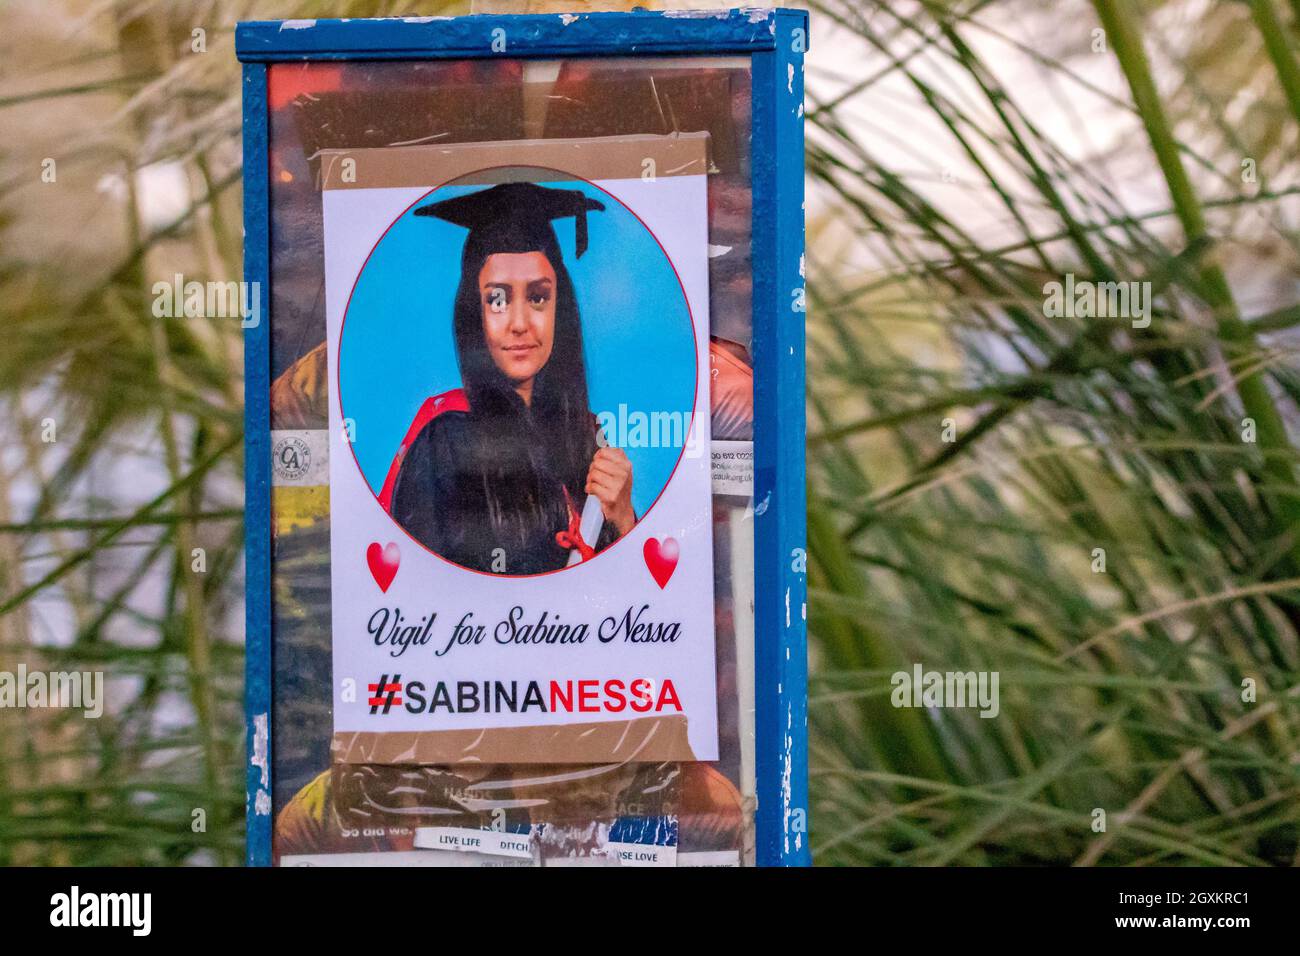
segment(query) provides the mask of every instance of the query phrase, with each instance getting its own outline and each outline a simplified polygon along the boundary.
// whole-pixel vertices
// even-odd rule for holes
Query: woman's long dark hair
[[[554,484],[561,483],[577,508],[582,507],[587,471],[596,448],[595,429],[589,406],[582,330],[574,286],[552,235],[538,249],[535,234],[524,244],[535,248],[503,248],[499,233],[488,250],[468,241],[462,257],[462,272],[454,307],[454,331],[460,371],[475,425],[474,472],[484,476],[494,540],[523,543],[540,518],[555,531],[567,526],[567,512]],[[547,256],[556,274],[555,324],[550,358],[534,379],[530,406],[524,404],[508,377],[498,368],[489,351],[484,328],[479,275],[490,253],[537,251]]]

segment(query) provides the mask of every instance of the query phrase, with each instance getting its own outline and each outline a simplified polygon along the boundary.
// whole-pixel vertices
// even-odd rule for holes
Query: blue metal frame
[[[271,859],[270,748],[272,669],[271,623],[269,397],[270,350],[268,113],[265,63],[288,61],[374,59],[557,58],[644,55],[751,55],[752,61],[753,320],[755,391],[755,696],[756,706],[757,862],[761,865],[808,865],[807,708],[805,529],[803,258],[803,57],[808,41],[807,13],[797,9],[745,9],[691,13],[650,12],[239,23],[236,33],[236,51],[243,64],[244,126],[245,279],[258,284],[264,320],[245,337],[247,590],[246,703],[248,758],[248,864],[269,865]]]
[[[246,768],[246,860],[250,866],[270,866],[272,817],[270,740],[272,671],[271,610],[270,392],[269,197],[268,112],[266,66],[248,63],[243,66],[244,280],[250,283],[250,295],[259,295],[259,323],[245,329],[245,531],[246,577],[245,694]]]
[[[459,59],[481,57],[565,58],[598,55],[746,54],[775,47],[774,22],[785,16],[807,19],[804,11],[766,9],[667,13],[646,11],[551,15],[483,15],[456,17],[417,17],[359,20],[270,21],[239,23],[236,30],[236,52],[243,62],[350,59]]]
[[[807,765],[806,544],[805,457],[803,55],[808,37],[806,16],[776,16],[775,49],[752,56],[753,157],[771,156],[771,163],[752,163],[754,403],[755,619],[757,834],[757,861],[771,865],[810,865]]]

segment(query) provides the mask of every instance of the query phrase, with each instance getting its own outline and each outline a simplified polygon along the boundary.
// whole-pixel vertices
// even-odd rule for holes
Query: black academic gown
[[[573,519],[562,484],[536,456],[536,443],[523,443],[523,448],[497,448],[495,455],[483,456],[477,430],[480,426],[471,411],[447,411],[430,420],[407,449],[394,486],[390,514],[413,537],[435,553],[467,569],[516,575],[537,574],[564,568],[571,550],[556,541],[557,532],[568,532]],[[605,521],[597,541],[588,543],[599,553],[619,536],[611,522]],[[583,488],[568,488],[572,508],[580,514],[586,498]],[[509,470],[509,482],[499,480],[502,468]],[[502,485],[509,486],[510,501],[503,498]]]

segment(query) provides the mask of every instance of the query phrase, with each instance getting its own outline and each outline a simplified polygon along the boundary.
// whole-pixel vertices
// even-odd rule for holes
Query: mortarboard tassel
[[[575,258],[581,258],[588,246],[587,206],[580,202],[575,215]]]

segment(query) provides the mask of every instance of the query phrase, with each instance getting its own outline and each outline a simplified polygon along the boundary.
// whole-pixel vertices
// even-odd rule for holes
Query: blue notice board
[[[570,840],[572,766],[588,766],[608,787],[601,849],[647,865],[808,865],[805,513],[803,67],[809,28],[804,10],[741,10],[240,23],[236,48],[243,67],[245,270],[264,319],[246,330],[247,863],[260,866],[331,859],[404,864],[412,853],[480,852],[479,827],[500,857],[544,863],[547,841]],[[391,810],[411,824],[364,833],[346,822],[349,800],[383,804],[402,773],[440,807],[447,794],[513,794],[442,826],[418,802]],[[423,566],[472,590],[499,587],[503,616],[475,638],[464,614],[393,598]],[[461,681],[413,680],[417,666],[487,655],[495,638],[516,660],[555,668],[553,678],[508,680],[500,665]],[[529,504],[514,551],[482,537],[540,483],[557,488],[558,528],[545,524],[546,502]],[[624,567],[640,574],[626,616],[594,611],[589,641],[568,624],[605,599]],[[564,707],[593,720],[519,729],[533,694],[545,719]],[[324,824],[309,814],[324,795],[343,826],[318,844],[295,842]],[[360,531],[353,565],[346,524],[368,511],[395,526],[391,534]],[[391,656],[392,667],[351,673],[353,643]],[[590,681],[560,673],[579,653],[609,669]],[[660,383],[674,394],[638,420],[637,404]],[[472,768],[446,756],[477,730]],[[643,200],[647,181],[671,184],[659,193],[680,215]],[[356,629],[339,617],[355,601],[372,600]],[[450,248],[421,267],[424,236]],[[711,636],[702,657],[684,648],[697,633]],[[689,611],[699,591],[714,598],[707,613]],[[590,406],[564,418],[580,386]],[[704,499],[688,497],[693,474],[703,475]],[[353,508],[337,468],[364,503]],[[612,726],[620,739],[592,745]]]

